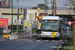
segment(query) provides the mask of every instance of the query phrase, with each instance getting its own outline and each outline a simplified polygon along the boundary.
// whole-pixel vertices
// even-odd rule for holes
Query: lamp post
[[[19,17],[19,0],[17,0],[17,5],[18,11],[17,22],[17,32],[18,34],[18,29]]]
[[[13,30],[13,0],[12,1],[12,32]]]

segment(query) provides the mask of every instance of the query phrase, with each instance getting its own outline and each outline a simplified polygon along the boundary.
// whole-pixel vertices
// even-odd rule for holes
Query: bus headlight
[[[59,33],[56,33],[56,36],[59,36]]]
[[[42,31],[41,34],[44,34]]]

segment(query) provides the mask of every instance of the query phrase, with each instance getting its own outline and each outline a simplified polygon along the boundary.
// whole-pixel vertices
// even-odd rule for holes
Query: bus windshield
[[[58,20],[42,20],[42,24],[41,29],[43,31],[55,31],[55,32],[59,31],[59,25],[57,24],[59,24]]]

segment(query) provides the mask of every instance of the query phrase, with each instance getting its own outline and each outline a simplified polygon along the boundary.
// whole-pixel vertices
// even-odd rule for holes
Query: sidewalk
[[[4,41],[5,40],[0,34],[0,41]]]
[[[26,35],[28,34],[19,34],[13,33],[7,38],[3,38],[0,34],[0,41],[3,41],[8,39],[11,40],[18,39],[22,39],[23,38],[28,39],[33,38],[31,39],[36,39],[40,37],[40,34],[34,33],[32,34],[32,38],[30,34]]]

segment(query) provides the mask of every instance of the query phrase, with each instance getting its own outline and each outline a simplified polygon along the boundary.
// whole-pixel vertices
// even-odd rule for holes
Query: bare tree
[[[68,0],[74,5],[75,5],[75,0]]]
[[[75,0],[68,0],[74,5],[73,9],[75,10]]]

